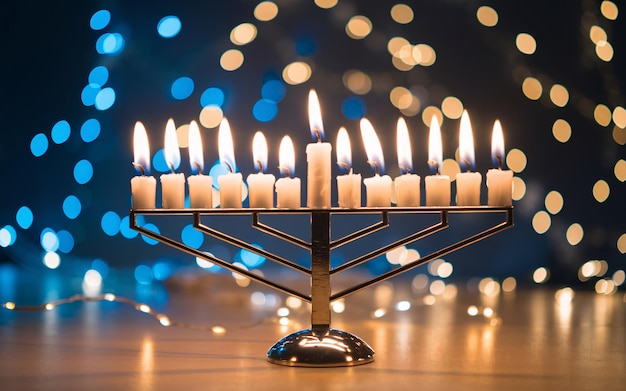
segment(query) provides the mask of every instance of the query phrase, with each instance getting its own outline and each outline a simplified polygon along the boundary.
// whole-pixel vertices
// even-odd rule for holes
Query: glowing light
[[[424,109],[422,113],[422,119],[423,123],[427,126],[431,126],[432,117],[434,116],[436,117],[439,124],[439,125],[443,125],[444,116],[440,109],[434,106],[429,106],[425,108]]]
[[[523,80],[522,86],[522,91],[527,98],[533,100],[538,100],[541,96],[543,91],[543,87],[538,79],[532,77],[528,77]]]
[[[434,49],[430,46],[426,44],[418,44],[413,47],[412,53],[414,58],[419,65],[424,66],[432,66],[436,61],[436,53]]]
[[[277,316],[281,317],[285,317],[289,315],[290,314],[290,310],[289,309],[285,307],[280,307],[282,308],[278,308],[277,312]]]
[[[157,319],[161,325],[167,327],[171,326],[171,322],[169,318],[165,315],[159,314],[158,316],[157,314]]]
[[[472,305],[467,308],[467,314],[470,316],[475,316],[479,314],[479,310],[477,306],[473,305]]]
[[[525,168],[527,164],[527,158],[524,152],[518,149],[512,149],[507,153],[506,162],[507,166],[515,173],[521,173]]]
[[[549,94],[551,100],[553,104],[559,107],[565,107],[569,100],[569,93],[567,89],[563,86],[559,84],[556,84],[551,87]]]
[[[543,211],[539,211],[533,216],[532,223],[533,229],[539,234],[545,233],[550,228],[551,224],[551,217],[547,212]]]
[[[96,31],[104,29],[109,23],[111,19],[110,11],[106,10],[100,10],[95,12],[92,16],[90,20],[90,27]]]
[[[515,278],[513,277],[508,277],[503,280],[501,285],[502,291],[506,293],[510,293],[514,291],[516,288],[517,283]]]
[[[618,251],[622,254],[626,254],[626,233],[625,233],[621,235],[620,236],[617,241],[617,247]]]
[[[460,127],[459,144],[459,155],[461,163],[465,166],[465,170],[468,171],[473,170],[475,165],[474,146],[472,131],[470,120],[467,110],[464,110],[462,114]]]
[[[615,271],[612,277],[612,279],[615,285],[617,286],[621,286],[626,280],[626,272],[625,274],[624,270],[618,270],[616,271]]]
[[[536,41],[533,36],[527,33],[519,33],[516,38],[516,47],[521,53],[529,55],[534,53],[536,50],[536,45],[537,47]]]
[[[457,174],[461,173],[461,168],[459,164],[455,159],[449,158],[448,159],[444,159],[443,163],[442,163],[441,174],[446,175],[450,177],[451,181],[455,181],[456,179]]]
[[[398,163],[401,168],[401,171],[412,172],[413,166],[411,146],[409,136],[408,128],[404,119],[405,118],[400,117],[397,122],[397,149]]]
[[[437,275],[442,278],[446,278],[450,276],[452,274],[453,270],[453,266],[451,263],[447,262],[443,262],[438,266],[437,271]]]
[[[487,27],[494,27],[498,22],[498,15],[495,9],[491,7],[487,6],[482,6],[478,8],[476,13],[476,17],[481,24]]]
[[[423,297],[422,301],[424,305],[431,306],[435,304],[436,302],[436,297],[430,294]]]
[[[441,108],[442,111],[445,116],[451,119],[457,119],[461,117],[463,113],[464,109],[463,104],[460,99],[452,96],[448,96],[442,101]]]
[[[336,150],[337,158],[337,162],[345,164],[349,167],[353,166],[352,165],[352,157],[351,146],[349,136],[345,127],[341,127],[337,134]],[[389,253],[387,253],[387,258],[389,261]]]
[[[399,301],[396,305],[396,310],[401,312],[408,311],[411,307],[411,303],[408,301]]]
[[[16,213],[16,221],[19,226],[23,229],[27,229],[32,225],[33,221],[33,214],[30,208],[26,206],[21,206]]]
[[[533,276],[532,277],[534,282],[538,284],[541,284],[547,282],[549,277],[549,272],[547,268],[543,267],[539,267],[533,272]]]
[[[331,308],[333,312],[338,313],[342,313],[344,312],[346,307],[344,299],[338,299],[340,300],[333,301],[331,304]]]
[[[526,184],[523,179],[517,176],[513,176],[513,189],[512,196],[513,200],[518,201],[522,199],[525,196],[526,192]]]
[[[428,157],[428,163],[431,168],[434,168],[436,172],[440,172],[440,169],[442,165],[443,156],[442,147],[442,142],[440,126],[436,116],[433,116],[431,121],[430,128],[429,136]]]
[[[30,147],[31,153],[36,157],[41,157],[47,152],[49,144],[48,139],[45,134],[39,133],[34,136],[31,140]]]
[[[205,258],[196,257],[196,264],[200,267],[204,269],[208,269],[216,265],[214,265],[214,264],[204,259]],[[209,255],[211,255],[210,253]]]
[[[607,127],[610,123],[612,118],[612,114],[610,110],[606,105],[602,104],[598,104],[595,108],[593,113],[595,121],[600,125],[604,127]]]
[[[429,283],[429,279],[427,275],[423,274],[417,274],[412,280],[411,286],[414,291],[418,292],[422,291],[427,288]]]
[[[595,48],[596,54],[600,60],[607,62],[609,62],[613,59],[614,51],[614,50],[611,44],[607,41],[600,41],[596,44]]]
[[[186,99],[193,93],[194,89],[194,83],[192,79],[185,76],[186,77],[181,77],[177,79],[172,83],[171,88],[171,94],[174,99],[178,100],[182,100]]]
[[[295,297],[291,296],[290,296],[286,298],[285,303],[287,306],[288,307],[292,309],[298,309],[302,306],[303,302],[299,299]]]
[[[483,316],[487,318],[492,318],[490,317],[494,316],[494,310],[490,307],[486,307],[484,308],[483,309]]]
[[[61,258],[60,257],[57,253],[52,251],[48,251],[45,255],[43,259],[43,261],[44,265],[50,269],[56,269],[60,266],[61,262]]]
[[[233,44],[238,45],[245,45],[251,42],[256,38],[257,34],[257,30],[256,26],[250,23],[242,23],[231,30],[230,39]]]
[[[379,139],[373,126],[367,118],[362,118],[360,122],[360,127],[363,143],[365,147],[368,161],[373,170],[378,173],[383,174],[385,170],[385,163],[382,148]]]
[[[325,9],[329,9],[337,5],[338,1],[339,0],[315,0],[315,4],[319,7]]]
[[[375,318],[379,318],[383,317],[386,313],[386,310],[382,308],[379,308],[374,311],[373,316]]]
[[[618,126],[615,126],[612,133],[613,138],[616,143],[620,145],[626,145],[626,129],[619,128]]]
[[[311,77],[312,73],[312,69],[307,63],[303,62],[294,62],[287,65],[283,70],[282,74],[283,80],[287,83],[291,85],[295,85],[304,83]]]
[[[224,70],[228,71],[232,71],[236,70],[241,67],[244,61],[244,56],[242,52],[236,49],[230,49],[223,53],[220,59],[220,65]]]
[[[555,139],[560,142],[563,143],[567,142],[570,139],[572,131],[570,124],[566,120],[562,119],[557,119],[554,123],[552,128],[552,132]]]
[[[400,109],[404,109],[409,108],[412,104],[414,98],[412,94],[409,90],[404,87],[394,87],[390,92],[389,97],[392,104],[396,107]]]
[[[101,131],[101,127],[100,122],[96,119],[92,118],[85,121],[81,127],[80,132],[81,138],[84,142],[89,143],[97,139]]]
[[[433,295],[438,296],[443,294],[445,290],[445,283],[441,280],[435,280],[430,284],[429,288],[429,292]]]
[[[582,241],[584,235],[584,231],[581,225],[577,223],[573,223],[575,224],[570,225],[567,230],[566,233],[566,238],[569,244],[573,246],[577,245],[578,244]]]
[[[621,182],[625,182],[626,180],[626,160],[621,159],[615,164],[614,169],[614,174],[616,178],[617,179]]]
[[[601,12],[604,17],[609,20],[616,20],[618,16],[618,7],[613,1],[605,0],[601,2],[600,8]]]
[[[257,20],[265,22],[269,21],[273,19],[277,16],[278,12],[278,7],[274,2],[270,1],[263,1],[256,6],[254,10],[254,16]]]
[[[51,131],[51,138],[55,144],[61,144],[68,140],[71,133],[71,129],[69,124],[66,120],[61,120],[54,125]]]
[[[351,18],[346,25],[345,29],[346,33],[350,38],[357,39],[362,39],[371,33],[372,29],[372,24],[369,18],[361,15],[356,15]]]
[[[407,24],[414,20],[414,13],[411,7],[405,4],[395,4],[391,9],[390,14],[393,20],[400,24]]]
[[[372,82],[370,77],[365,73],[361,71],[355,70],[349,70],[343,74],[342,78],[344,86],[354,93],[360,95],[364,95],[370,92],[372,88]]]
[[[291,176],[294,177],[295,167],[295,154],[294,147],[292,139],[288,136],[284,136],[281,140],[279,148],[279,166],[288,169]]]
[[[559,213],[563,207],[564,201],[562,195],[557,191],[550,191],[546,196],[544,201],[547,211],[553,215],[555,215]]]
[[[608,184],[605,180],[598,180],[594,185],[592,190],[594,198],[595,198],[597,202],[601,203],[605,202],[608,198],[610,193],[610,188]]]
[[[200,113],[199,118],[200,123],[206,128],[214,128],[218,126],[224,117],[222,109],[219,106],[210,105],[203,107]]]

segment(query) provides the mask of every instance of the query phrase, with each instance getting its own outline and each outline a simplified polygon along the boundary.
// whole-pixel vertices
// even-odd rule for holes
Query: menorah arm
[[[284,232],[261,222],[258,212],[253,212],[252,215],[253,220],[252,222],[252,226],[257,229],[273,236],[281,238],[283,240],[299,246],[304,248],[310,251],[312,244],[302,239]]]
[[[381,229],[385,228],[389,226],[389,222],[388,211],[381,211],[381,221],[347,235],[343,237],[330,242],[331,249],[334,249],[338,247],[368,235]]]

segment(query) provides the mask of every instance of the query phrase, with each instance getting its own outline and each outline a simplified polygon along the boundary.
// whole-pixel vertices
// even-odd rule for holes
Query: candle
[[[431,121],[429,137],[429,158],[428,163],[431,168],[435,171],[435,175],[426,176],[425,180],[426,206],[449,206],[451,197],[450,194],[450,178],[446,175],[441,175],[440,171],[442,166],[443,158],[441,132],[437,117],[433,116]]]
[[[411,146],[406,121],[402,117],[397,120],[397,146],[398,164],[402,174],[394,179],[395,188],[397,197],[397,201],[396,205],[400,207],[415,207],[420,205],[420,176],[411,173],[412,169],[412,159]]]
[[[331,203],[330,199],[331,191],[331,152],[332,148],[330,143],[322,142],[324,137],[324,132],[319,102],[316,92],[310,89],[308,102],[310,130],[312,135],[317,142],[308,144],[306,148],[307,160],[307,207],[312,208],[331,208]]]
[[[360,122],[360,126],[362,138],[366,151],[368,161],[375,173],[374,177],[367,178],[363,181],[366,188],[366,207],[389,207],[391,202],[391,195],[392,183],[391,178],[387,175],[379,175],[382,171],[384,174],[384,158],[380,142],[370,121],[363,117]]]
[[[196,121],[191,121],[189,128],[188,140],[189,158],[192,173],[196,170],[196,175],[190,175],[187,179],[189,192],[190,204],[191,208],[212,208],[212,177],[209,175],[203,175],[204,163],[202,142],[198,125]]]
[[[510,170],[503,170],[502,165],[504,158],[504,152],[505,152],[502,128],[499,120],[496,120],[493,127],[491,151],[493,163],[498,169],[490,169],[487,173],[488,201],[488,206],[512,206],[512,184],[513,172]]]
[[[150,157],[148,137],[144,126],[141,122],[137,121],[134,128],[133,144],[134,154],[134,159],[133,164],[141,175],[133,177],[131,181],[132,207],[139,209],[154,209],[156,197],[156,181],[154,177],[148,175],[150,168]]]
[[[243,183],[241,173],[237,173],[235,160],[233,143],[230,126],[227,119],[223,118],[220,124],[218,135],[218,143],[220,163],[225,165],[229,168],[229,173],[218,177],[218,182],[220,198],[220,208],[242,208],[242,189]]]
[[[352,158],[350,140],[346,129],[342,126],[337,133],[337,164],[342,168],[349,172],[346,174],[337,176],[338,200],[339,207],[346,208],[357,208],[361,206],[361,175],[353,173],[351,165]]]
[[[248,175],[247,180],[249,191],[249,204],[251,208],[273,208],[273,197],[275,178],[273,174],[263,174],[267,166],[268,150],[266,139],[262,132],[257,131],[253,138],[253,156],[255,168],[258,170],[258,174],[252,174]]]
[[[291,177],[295,171],[295,155],[293,143],[289,136],[284,136],[280,143],[279,152],[279,169],[285,172],[285,177],[281,178],[276,181],[275,187],[277,195],[277,207],[280,208],[292,208],[290,209],[300,208],[301,186],[301,182],[299,178]]]
[[[456,205],[461,206],[473,206],[480,205],[480,188],[482,181],[482,177],[480,173],[472,172],[475,163],[473,138],[471,124],[468,113],[465,109],[461,118],[459,140],[459,144],[460,165],[466,167],[466,172],[459,173],[456,177]]]
[[[171,174],[163,174],[160,178],[162,190],[162,207],[170,209],[180,209],[184,208],[185,187],[185,176],[181,173],[175,173],[175,169],[180,165],[181,158],[174,121],[170,118],[167,122],[165,132],[165,137],[164,154],[167,166],[171,169]]]

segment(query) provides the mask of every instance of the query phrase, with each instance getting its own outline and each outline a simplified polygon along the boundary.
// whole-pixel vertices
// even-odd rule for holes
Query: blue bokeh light
[[[134,271],[134,276],[136,281],[140,284],[144,284],[146,285],[151,283],[153,279],[153,275],[152,270],[151,268],[145,265],[137,265]]]
[[[74,219],[78,217],[81,213],[82,207],[80,200],[74,195],[69,195],[71,196],[66,197],[63,203],[63,211],[66,216],[70,219]]]
[[[180,20],[177,16],[170,15],[164,17],[158,22],[157,26],[157,30],[159,35],[164,38],[172,38],[176,36],[180,31],[182,27],[182,24]]]
[[[105,279],[108,277],[109,271],[109,267],[108,263],[104,260],[100,258],[97,258],[92,261],[91,268],[99,272],[102,278]]]
[[[261,266],[265,262],[266,258],[262,256],[247,250],[243,249],[239,251],[239,256],[241,260],[247,267],[251,268],[255,268]],[[255,248],[263,249],[262,245],[256,244],[252,244]]]
[[[192,79],[188,77],[180,77],[173,82],[171,88],[171,94],[173,98],[179,100],[183,100],[189,97],[193,93],[194,89],[194,83]]]
[[[59,242],[58,251],[65,253],[70,253],[74,247],[75,242],[73,235],[69,232],[65,230],[61,230],[57,232],[57,238]]]
[[[98,38],[96,42],[96,49],[99,54],[116,55],[120,53],[123,49],[125,45],[125,41],[122,35],[118,33],[105,33]]]
[[[51,131],[51,139],[57,144],[61,144],[65,142],[69,139],[71,132],[71,128],[69,124],[66,120],[61,120],[56,123],[53,127]]]
[[[130,228],[130,220],[129,216],[126,216],[121,220],[119,230],[122,235],[123,236],[128,239],[130,239],[134,238],[138,235],[137,231]],[[137,223],[141,225],[143,223],[139,221],[139,217],[143,217],[141,216],[137,216]]]
[[[144,228],[157,234],[161,234],[159,228],[155,225],[151,223],[150,223],[143,225],[143,229]],[[141,235],[142,239],[148,244],[153,245],[157,245],[158,241],[143,235]]]
[[[120,230],[121,219],[117,213],[112,211],[108,211],[102,216],[101,221],[101,227],[104,233],[110,236],[114,236],[118,234]]]
[[[263,84],[261,91],[262,98],[269,100],[273,102],[278,103],[283,99],[286,93],[286,84],[279,80],[269,80]]]
[[[200,231],[195,229],[192,224],[191,224],[184,227],[181,233],[182,242],[186,245],[195,249],[197,249],[201,247],[203,243],[204,239],[204,235]]]
[[[219,176],[225,175],[226,174],[230,172],[230,171],[226,165],[222,164],[218,161],[216,161],[209,171],[209,174],[212,178],[213,187],[219,190],[219,182],[218,180]]]
[[[268,122],[275,118],[278,112],[278,107],[276,103],[270,100],[266,99],[260,99],[255,103],[253,108],[252,113],[256,120],[263,122]]]
[[[349,97],[344,100],[342,104],[342,111],[345,117],[351,120],[358,120],[365,116],[366,111],[366,107],[365,103],[361,98],[355,97]]]
[[[92,179],[93,175],[93,166],[88,160],[84,159],[76,163],[73,172],[74,178],[78,184],[86,184]]]
[[[111,13],[107,10],[99,10],[93,14],[90,20],[90,27],[94,30],[101,30],[107,26],[110,22],[111,18]]]
[[[41,231],[40,238],[40,243],[42,247],[45,251],[51,251],[53,252],[57,250],[59,246],[59,241],[56,234],[54,230],[46,227]]]
[[[14,244],[17,238],[17,233],[15,229],[11,225],[7,225],[0,229],[0,247],[6,247],[10,246]]]
[[[100,123],[96,118],[92,118],[85,121],[81,127],[80,132],[81,139],[85,142],[89,143],[95,140],[99,137],[101,129]]]
[[[101,90],[100,86],[96,84],[90,83],[84,87],[81,93],[81,100],[84,105],[88,107],[95,104],[96,97]]]
[[[109,109],[114,103],[116,98],[115,90],[113,88],[107,87],[98,92],[95,98],[95,108],[102,111]]]
[[[31,140],[30,147],[31,152],[35,157],[39,157],[43,155],[47,152],[49,144],[47,136],[43,133],[39,133],[34,136]]]
[[[202,92],[200,99],[200,103],[202,107],[211,106],[216,106],[221,107],[224,103],[225,96],[223,91],[216,87],[211,87]]]
[[[97,66],[91,71],[88,77],[89,84],[95,84],[101,87],[105,85],[108,80],[109,74],[108,68],[105,66]]]
[[[34,217],[32,212],[30,208],[26,206],[21,206],[18,210],[16,214],[16,221],[19,226],[23,229],[28,229],[32,225]]]
[[[158,280],[159,281],[163,281],[172,275],[173,271],[173,269],[171,265],[166,262],[161,261],[156,263],[152,266],[152,272],[154,279]]]

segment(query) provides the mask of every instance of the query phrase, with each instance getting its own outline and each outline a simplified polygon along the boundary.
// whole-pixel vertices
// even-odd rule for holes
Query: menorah
[[[272,363],[289,366],[320,367],[351,366],[369,363],[374,360],[374,351],[365,341],[353,334],[342,330],[331,328],[331,303],[335,301],[489,237],[513,225],[513,207],[475,206],[451,206],[447,207],[371,207],[352,209],[339,208],[321,209],[258,209],[254,208],[218,209],[130,209],[130,227],[143,235],[164,244],[220,266],[226,269],[311,304],[311,327],[288,335],[274,344],[267,352],[267,359]],[[194,229],[221,241],[256,254],[269,260],[304,274],[310,278],[310,292],[303,292],[242,268],[228,261],[141,226],[137,222],[137,215],[147,216],[166,215],[192,216]],[[449,214],[454,213],[476,214],[490,212],[503,214],[503,219],[486,228],[422,256],[418,259],[374,276],[334,294],[331,288],[331,277],[369,261],[407,244],[412,243],[450,227]],[[310,252],[310,267],[305,267],[273,252],[257,247],[244,240],[203,222],[203,215],[249,215],[254,229],[305,249]],[[390,214],[427,214],[440,216],[437,222],[349,260],[333,268],[330,262],[332,251],[348,243],[362,240],[376,231],[390,227]],[[263,215],[310,215],[310,240],[303,239],[261,221]],[[339,238],[331,239],[332,215],[348,215],[367,214],[380,216],[379,221],[354,231]]]

